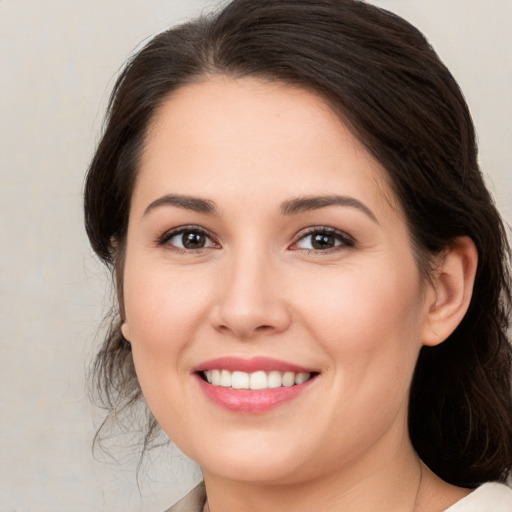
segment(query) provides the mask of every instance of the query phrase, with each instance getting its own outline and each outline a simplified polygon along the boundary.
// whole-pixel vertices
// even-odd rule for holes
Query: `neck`
[[[423,479],[422,464],[408,440],[403,447],[383,458],[379,458],[376,452],[368,453],[365,459],[334,471],[324,473],[314,479],[306,479],[290,483],[258,483],[227,480],[205,471],[204,475],[208,498],[209,512],[261,512],[271,510],[275,512],[304,512],[314,510],[322,510],[326,512],[373,512],[377,509],[381,512],[420,512],[418,506]]]

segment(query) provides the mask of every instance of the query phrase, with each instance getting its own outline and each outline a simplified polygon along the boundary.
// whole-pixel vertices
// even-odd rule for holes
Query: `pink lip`
[[[315,377],[302,384],[286,387],[282,387],[270,389],[257,390],[235,389],[218,386],[214,386],[205,381],[196,373],[194,375],[198,382],[200,388],[209,400],[225,409],[241,413],[260,414],[267,412],[297,397],[307,390],[316,379]]]
[[[196,366],[193,370],[193,375],[196,379],[201,390],[209,400],[225,409],[241,413],[258,414],[267,412],[297,397],[307,390],[316,379],[316,376],[301,384],[287,387],[258,390],[235,389],[211,385],[202,378],[199,373],[207,370],[222,369],[230,371],[240,371],[251,373],[258,371],[273,371],[303,373],[318,373],[317,371],[276,359],[261,356],[248,359],[237,357],[223,357],[206,361]]]
[[[276,359],[261,356],[248,359],[237,357],[222,357],[206,361],[196,366],[192,371],[196,372],[217,369],[224,369],[230,371],[241,371],[249,373],[260,371],[273,371],[302,373],[307,372],[312,373],[317,370],[309,369],[300,366]]]

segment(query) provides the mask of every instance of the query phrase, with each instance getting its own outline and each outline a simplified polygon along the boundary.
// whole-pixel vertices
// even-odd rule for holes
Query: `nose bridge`
[[[289,314],[286,302],[279,285],[279,271],[277,263],[273,257],[271,251],[255,244],[246,243],[232,250],[227,259],[223,283],[220,290],[215,318],[216,327],[229,332],[241,338],[251,338],[264,333],[280,332],[289,325]]]

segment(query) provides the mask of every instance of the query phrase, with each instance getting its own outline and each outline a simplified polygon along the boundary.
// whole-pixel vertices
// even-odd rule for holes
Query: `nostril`
[[[237,297],[231,297],[229,301],[224,301],[220,300],[219,303],[214,305],[209,316],[209,321],[211,325],[216,331],[221,333],[235,336],[241,339],[250,339],[254,337],[270,335],[286,330],[290,323],[291,317],[285,304],[280,301],[268,298],[268,303],[253,304],[249,304],[247,300],[235,300]]]
[[[265,332],[273,329],[273,327],[269,325],[261,325],[256,328],[256,331],[263,332]]]
[[[270,325],[259,325],[261,326],[257,326],[254,330],[254,332],[261,333],[267,333],[275,329]],[[220,325],[216,328],[222,332],[229,332],[233,330],[229,327],[230,326],[225,325]]]

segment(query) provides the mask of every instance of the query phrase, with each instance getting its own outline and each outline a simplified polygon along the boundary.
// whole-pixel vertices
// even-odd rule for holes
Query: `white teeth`
[[[230,372],[226,370],[222,370],[221,373],[219,385],[225,387],[231,387],[231,372]]]
[[[266,389],[268,386],[268,379],[266,373],[263,371],[259,371],[250,374],[250,389],[256,390],[259,389]]]
[[[226,370],[213,369],[215,370],[208,370],[203,372],[207,381],[214,386],[229,387],[235,389],[247,389],[258,390],[270,388],[287,387],[304,383],[311,378],[311,374],[306,372],[294,373],[296,372],[287,372],[271,371],[267,373],[264,371],[257,371],[252,373],[248,373],[240,371],[231,372]]]
[[[299,385],[305,382],[310,378],[310,374],[308,373],[297,373],[295,376],[295,384]]]
[[[211,383],[215,386],[220,386],[221,374],[220,370],[216,369],[213,370],[211,370],[211,375],[212,381]]]
[[[282,386],[282,375],[280,372],[276,371],[271,371],[268,375],[268,387],[271,388],[277,388]]]
[[[286,387],[290,387],[290,386],[294,385],[295,379],[295,373],[291,372],[285,372],[282,378],[282,385]]]
[[[231,376],[231,387],[234,389],[249,389],[249,381],[250,377],[248,373],[243,372],[239,371],[234,371]]]

